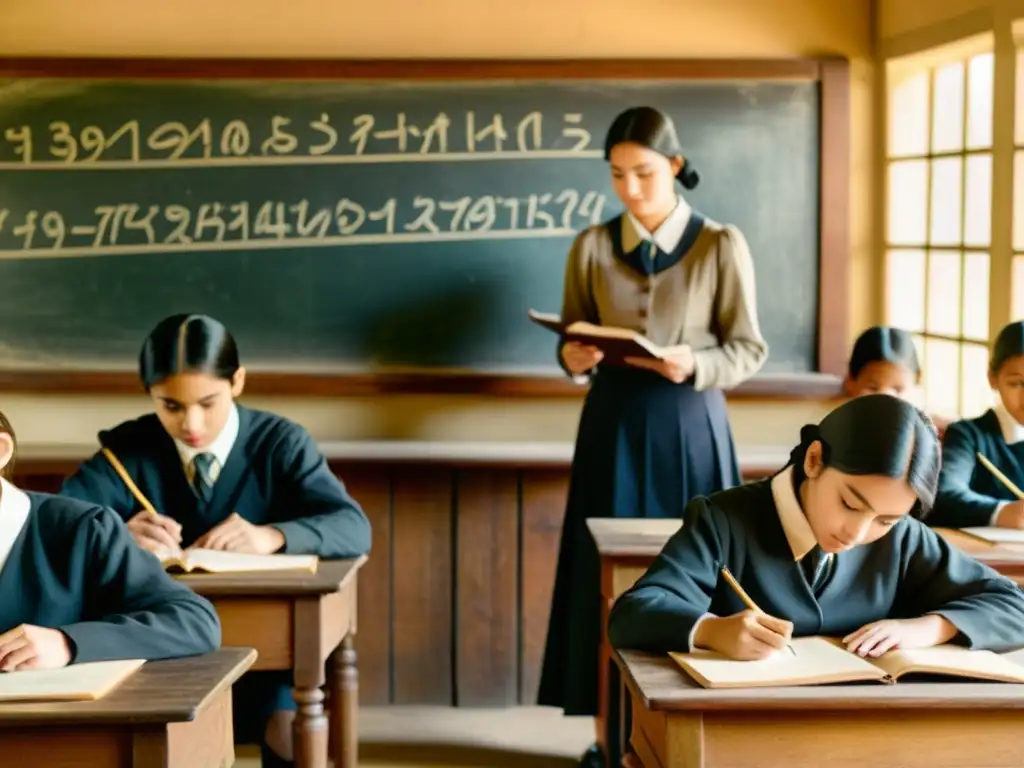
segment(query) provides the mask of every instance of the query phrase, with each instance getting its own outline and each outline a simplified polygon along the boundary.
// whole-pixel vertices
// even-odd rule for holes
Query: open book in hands
[[[668,654],[703,688],[745,688],[816,685],[875,681],[893,685],[902,676],[913,673],[941,675],[988,681],[1024,683],[1024,667],[990,651],[972,650],[952,645],[943,645],[930,648],[891,651],[877,658],[869,659],[847,651],[837,639],[816,636],[794,639],[791,644],[795,653],[778,652],[765,659],[754,661],[734,661],[714,652],[699,649],[688,653],[672,653]]]
[[[653,359],[666,359],[678,348],[658,346],[641,334],[628,329],[596,325],[585,321],[579,321],[564,325],[559,315],[537,312],[531,309],[528,313],[529,318],[534,322],[560,335],[567,341],[574,341],[599,348],[605,354],[602,363],[613,365],[625,365],[625,358],[630,357]]]
[[[274,554],[266,555],[241,553],[199,548],[191,548],[172,553],[162,552],[155,553],[169,573],[251,573],[274,572],[298,572],[316,574],[319,559],[314,555],[294,555]]]

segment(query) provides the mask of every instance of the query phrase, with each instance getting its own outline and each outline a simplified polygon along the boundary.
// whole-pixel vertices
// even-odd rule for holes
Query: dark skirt
[[[585,523],[587,518],[680,518],[689,499],[739,485],[740,475],[723,393],[718,390],[698,392],[688,384],[674,384],[658,374],[640,369],[611,368],[598,370],[584,404],[577,436],[538,699],[539,705],[561,707],[567,715],[597,715],[598,691],[597,679],[601,626],[599,553]]]

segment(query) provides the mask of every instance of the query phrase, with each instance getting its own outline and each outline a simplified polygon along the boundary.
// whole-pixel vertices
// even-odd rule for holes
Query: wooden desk
[[[621,723],[618,715],[621,703],[619,699],[621,688],[617,668],[613,659],[613,650],[607,638],[607,627],[610,610],[616,598],[634,584],[646,570],[665,543],[683,524],[679,519],[644,519],[592,518],[587,520],[587,525],[597,546],[601,563],[600,589],[601,599],[601,639],[598,675],[599,696],[597,722],[598,733],[603,735],[602,745],[608,768],[619,768],[623,750]]]
[[[1024,742],[1019,738],[1024,726],[1024,685],[993,683],[912,683],[721,690],[706,690],[697,685],[668,657],[626,651],[614,654],[631,702],[632,723],[630,742],[644,768],[739,768],[746,765],[761,768],[860,768],[1018,768],[1024,764]],[[1024,652],[1018,650],[1009,656],[1024,664]]]
[[[683,525],[681,520],[655,519],[603,519],[593,518],[586,521],[599,553],[601,562],[601,578],[602,634],[599,670],[599,732],[604,733],[604,744],[609,766],[618,766],[621,755],[617,699],[620,688],[612,650],[607,638],[607,624],[608,614],[616,598],[632,586],[646,570],[668,540]],[[1024,545],[990,544],[953,529],[936,529],[951,543],[1019,583],[1024,583]]]
[[[184,575],[175,577],[212,601],[222,621],[222,644],[227,646],[244,644],[255,648],[259,655],[253,670],[292,670],[294,677],[294,697],[298,707],[293,727],[296,768],[327,768],[329,751],[337,768],[356,768],[358,761],[358,678],[354,646],[357,610],[357,574],[367,557],[352,560],[320,561],[316,574],[279,573],[275,574],[216,574]],[[324,712],[325,662],[332,657],[330,683],[331,733]]]
[[[231,686],[256,661],[256,652],[250,648],[223,648],[210,654],[176,660],[149,662],[108,695],[95,702],[0,704],[0,763],[6,766],[77,766],[93,768],[223,768],[234,763],[231,698]]]

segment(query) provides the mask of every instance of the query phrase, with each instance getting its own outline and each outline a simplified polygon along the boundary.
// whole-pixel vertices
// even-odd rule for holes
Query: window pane
[[[925,252],[917,250],[895,250],[888,253],[886,267],[886,323],[912,331],[923,331],[925,316]]]
[[[991,192],[992,158],[990,154],[968,156],[966,162],[964,232],[964,245],[987,248],[990,243],[991,221]]]
[[[930,251],[928,261],[927,332],[955,337],[960,335],[961,259],[960,253],[955,251]]]
[[[927,367],[925,341],[923,336],[914,334],[912,338],[917,352],[920,368],[922,372],[926,371]]]
[[[928,162],[923,160],[893,162],[889,168],[888,211],[888,241],[894,245],[923,245],[927,238],[927,218],[928,196],[927,186],[928,174]]]
[[[931,151],[935,153],[962,150],[964,142],[963,132],[965,87],[964,78],[964,63],[958,62],[936,69],[934,79],[934,101],[932,107],[932,138]]]
[[[925,384],[925,395],[928,411],[942,414],[958,414],[960,402],[959,393],[960,371],[960,352],[958,343],[944,340],[928,338],[925,342],[926,353]]]
[[[962,230],[961,223],[963,215],[962,198],[962,178],[963,162],[961,157],[939,159],[932,162],[931,173],[930,245],[959,245],[962,241]]]
[[[1014,158],[1013,181],[1014,190],[1013,197],[1013,250],[1024,251],[1024,152],[1016,151]]]
[[[973,57],[970,61],[968,67],[967,144],[968,149],[991,148],[992,142],[994,63],[994,56],[991,52]]]
[[[1024,255],[1019,254],[1014,256],[1012,264],[1012,314],[1011,321],[1024,320]]]
[[[978,416],[993,405],[992,393],[988,383],[987,376],[989,353],[986,345],[965,344],[962,350],[961,393],[961,409],[959,415],[969,419]]]
[[[963,280],[963,324],[962,333],[964,337],[986,342],[988,338],[990,258],[988,253],[967,252],[965,258]]]
[[[926,70],[897,84],[890,90],[889,103],[889,155],[893,157],[912,155],[925,155],[928,151],[929,83],[929,74]]]
[[[1024,145],[1024,51],[1018,51],[1017,58],[1016,86],[1015,103],[1015,143],[1019,145]]]

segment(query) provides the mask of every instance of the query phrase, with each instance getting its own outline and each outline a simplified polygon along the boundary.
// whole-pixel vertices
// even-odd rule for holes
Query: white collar
[[[4,560],[8,551],[23,528],[31,510],[31,500],[25,492],[5,479],[0,477],[0,564]]]
[[[692,210],[688,203],[681,197],[677,197],[677,204],[666,220],[661,224],[653,234],[648,232],[632,214],[627,211],[626,215],[622,217],[622,245],[624,253],[630,253],[643,242],[653,241],[662,252],[672,253],[679,244],[691,216]]]
[[[800,561],[818,544],[812,529],[801,507],[793,485],[793,467],[788,467],[773,478],[771,482],[772,495],[786,537],[795,561]]]
[[[237,405],[232,403],[228,418],[220,433],[209,446],[201,448],[193,448],[175,438],[174,441],[183,465],[187,468],[191,463],[193,458],[200,453],[212,453],[220,467],[224,466],[238,435],[239,429],[239,418]]]
[[[1001,402],[993,407],[994,412],[995,411],[1005,442],[1010,445],[1024,441],[1024,427],[1013,418]]]

